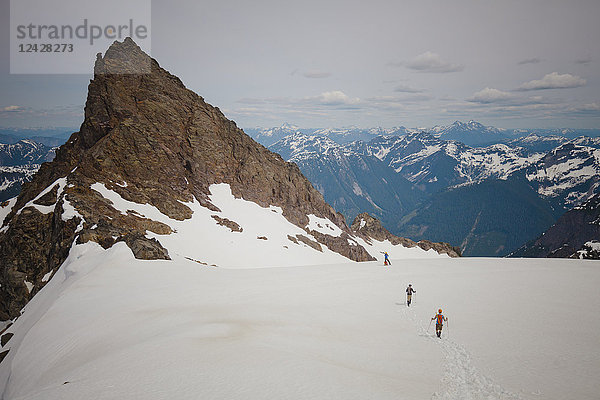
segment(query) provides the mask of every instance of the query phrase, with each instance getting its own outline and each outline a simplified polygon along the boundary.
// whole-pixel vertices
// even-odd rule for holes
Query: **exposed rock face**
[[[538,238],[522,247],[510,256],[514,257],[522,257],[591,258],[598,257],[598,252],[593,243],[600,239],[600,194],[597,194],[581,205],[576,207],[562,215],[554,225]]]
[[[369,242],[372,239],[379,241],[389,240],[393,246],[400,244],[406,247],[411,248],[417,246],[425,250],[433,249],[441,254],[447,254],[451,257],[461,257],[460,248],[452,246],[447,243],[436,243],[426,240],[422,240],[418,242],[405,238],[396,236],[392,234],[383,227],[380,221],[366,213],[362,213],[355,218],[351,226],[352,232]]]
[[[570,257],[572,258],[587,259],[596,260],[600,260],[600,241],[596,240],[591,241],[587,242],[582,246],[580,250],[579,250]]]
[[[195,199],[209,209],[219,211],[209,200],[209,185],[217,183],[228,183],[234,196],[262,205],[282,207],[284,217],[304,230],[309,221],[308,213],[328,219],[341,228],[345,236],[350,233],[342,215],[336,212],[311,185],[295,164],[289,163],[255,142],[219,111],[184,86],[180,80],[163,69],[129,38],[122,43],[116,42],[102,56],[98,55],[94,69],[94,79],[89,83],[84,120],[80,129],[57,152],[53,162],[43,164],[31,182],[24,185],[15,205],[4,221],[0,235],[0,321],[17,316],[24,305],[45,284],[43,278],[62,264],[75,240],[79,243],[94,241],[107,248],[123,240],[138,259],[169,259],[168,253],[159,242],[146,236],[148,232],[170,234],[171,227],[141,216],[134,212],[123,213],[91,186],[100,183],[130,202],[152,205],[169,217],[178,220],[190,219],[193,211],[184,204]],[[374,260],[363,247],[350,245],[346,239],[321,234],[318,240],[335,251],[357,261]],[[151,64],[151,74],[124,74],[128,66]]]
[[[237,223],[226,218],[223,218],[216,215],[212,215],[211,217],[217,221],[217,224],[228,227],[232,232],[242,232],[243,228],[238,225]]]

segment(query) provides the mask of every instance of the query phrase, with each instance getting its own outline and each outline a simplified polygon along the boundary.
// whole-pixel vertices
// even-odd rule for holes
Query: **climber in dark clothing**
[[[416,293],[416,290],[413,289],[411,284],[409,284],[406,290],[407,296],[407,306],[410,306],[412,297],[413,292],[414,293]]]

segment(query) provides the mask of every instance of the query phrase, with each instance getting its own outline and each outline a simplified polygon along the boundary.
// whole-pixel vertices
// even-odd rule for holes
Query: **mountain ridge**
[[[599,190],[600,162],[599,139],[583,137],[570,139],[550,135],[538,144],[539,136],[533,134],[517,139],[484,147],[472,147],[455,140],[445,140],[426,132],[413,132],[402,135],[378,136],[367,142],[361,141],[340,144],[329,138],[297,132],[268,147],[283,155],[287,160],[296,162],[319,190],[351,220],[362,211],[351,206],[358,194],[371,202],[361,208],[375,215],[395,234],[415,240],[428,239],[460,245],[465,255],[505,255],[548,228],[563,212],[580,203]],[[520,221],[513,221],[513,228],[504,225],[505,218],[500,215],[494,217],[495,224],[504,226],[501,230],[493,229],[490,210],[486,210],[482,220],[475,217],[448,219],[459,212],[443,200],[454,198],[453,188],[464,194],[458,199],[473,202],[477,196],[488,196],[491,184],[498,190],[508,190],[518,196],[504,199],[512,205],[505,210],[519,210],[516,215],[527,215],[533,218],[529,228],[519,225]],[[414,202],[397,205],[393,202],[383,201],[394,185],[378,189],[369,186],[374,182],[391,181],[395,173],[407,182],[397,185],[403,194],[415,193]],[[362,177],[356,171],[365,170],[357,161],[373,156],[384,164],[378,169],[371,168],[374,174]],[[474,254],[468,249],[477,242],[468,231],[480,232],[483,226],[488,226],[487,239],[483,240]],[[328,164],[336,165],[336,174],[323,172]],[[444,227],[441,231],[430,224],[437,220]],[[432,217],[440,206],[440,216]],[[522,242],[514,242],[511,237],[521,238]],[[464,230],[463,237],[455,234]],[[461,227],[468,221],[470,226]],[[348,181],[343,186],[339,181]],[[513,192],[518,187],[522,192]]]
[[[83,126],[57,152],[53,162],[43,164],[31,182],[25,184],[12,210],[5,219],[0,256],[4,261],[0,292],[1,313],[4,317],[17,315],[25,302],[43,286],[42,279],[50,271],[54,271],[66,258],[72,243],[97,242],[105,248],[124,240],[138,259],[170,259],[169,251],[152,235],[167,235],[174,232],[170,225],[132,212],[124,213],[94,185],[99,182],[126,201],[149,204],[174,221],[190,219],[193,212],[188,204],[195,199],[202,207],[219,212],[218,207],[211,203],[209,185],[217,183],[229,183],[233,196],[251,201],[264,207],[271,205],[281,207],[283,217],[298,226],[308,226],[308,213],[333,221],[348,236],[350,232],[344,221],[301,174],[297,166],[286,162],[253,141],[215,107],[209,105],[199,96],[187,89],[180,80],[163,69],[130,39],[121,42],[116,42],[102,55],[98,54],[94,68],[94,79],[89,83]],[[359,244],[350,245],[345,237],[320,234],[319,239],[356,260],[374,259]],[[151,74],[126,74],[128,67],[147,63],[151,63]],[[30,282],[31,290],[22,282]]]
[[[3,221],[0,230],[0,258],[3,262],[0,278],[0,320],[16,318],[25,304],[40,291],[69,255],[72,247],[95,243],[106,249],[124,243],[138,260],[170,260],[174,257],[209,267],[239,267],[239,259],[231,256],[234,251],[244,251],[247,265],[287,265],[296,257],[317,265],[347,259],[355,261],[374,261],[375,247],[384,245],[390,252],[401,251],[388,243],[368,243],[355,236],[344,220],[302,174],[296,164],[287,162],[249,137],[217,108],[208,104],[141,50],[131,39],[114,42],[104,54],[97,54],[93,79],[89,83],[84,120],[79,131],[57,150],[53,162],[43,163],[31,181],[25,184],[18,198],[2,209]],[[150,73],[138,74],[138,66],[148,64]],[[440,256],[435,251],[427,256]]]
[[[535,239],[529,242],[509,255],[512,257],[558,257],[600,259],[600,255],[598,243],[600,239],[600,192],[580,205],[575,207],[564,214],[548,229]]]

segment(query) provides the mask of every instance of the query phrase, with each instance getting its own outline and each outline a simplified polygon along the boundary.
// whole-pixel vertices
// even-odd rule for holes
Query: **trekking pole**
[[[430,323],[428,327],[427,332],[429,332],[431,326],[432,320],[430,320]]]
[[[449,320],[445,321],[447,322],[448,335],[448,339],[450,337],[449,330]]]

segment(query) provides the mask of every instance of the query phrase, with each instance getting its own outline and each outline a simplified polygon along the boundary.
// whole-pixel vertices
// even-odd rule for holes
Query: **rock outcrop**
[[[382,226],[381,222],[367,213],[360,213],[354,220],[350,227],[353,233],[358,236],[369,242],[373,239],[379,241],[389,240],[392,245],[401,245],[408,248],[419,247],[425,251],[432,249],[441,254],[446,254],[451,257],[461,257],[460,248],[451,245],[447,243],[436,243],[426,240],[422,240],[418,242],[406,238],[395,236]]]
[[[131,212],[121,212],[92,185],[99,184],[117,193],[125,200],[153,206],[172,219],[183,220],[191,217],[192,211],[186,204],[196,199],[202,206],[219,211],[209,200],[210,184],[228,183],[235,197],[254,202],[264,207],[271,205],[280,207],[289,221],[305,230],[309,214],[328,219],[341,229],[344,235],[351,234],[342,215],[336,212],[302,174],[296,165],[285,161],[250,138],[220,111],[186,88],[180,80],[163,69],[129,38],[122,42],[116,42],[95,62],[94,79],[89,83],[84,120],[79,130],[58,150],[52,163],[44,163],[31,182],[24,185],[15,205],[3,222],[0,237],[0,320],[14,318],[66,258],[73,242],[82,243],[93,241],[108,249],[117,242],[125,242],[138,259],[169,259],[168,251],[157,240],[148,238],[148,232],[164,235],[172,232],[169,226]],[[340,254],[357,261],[374,260],[363,247],[350,244],[344,239],[322,234],[317,239]],[[150,73],[142,74],[128,73],[130,66],[151,65]],[[239,229],[231,224],[227,224],[233,230]]]
[[[580,206],[575,207],[561,216],[556,223],[538,238],[525,245],[511,255],[511,257],[541,257],[564,258],[583,258],[598,259],[599,253],[594,243],[600,240],[600,194],[596,194]]]

